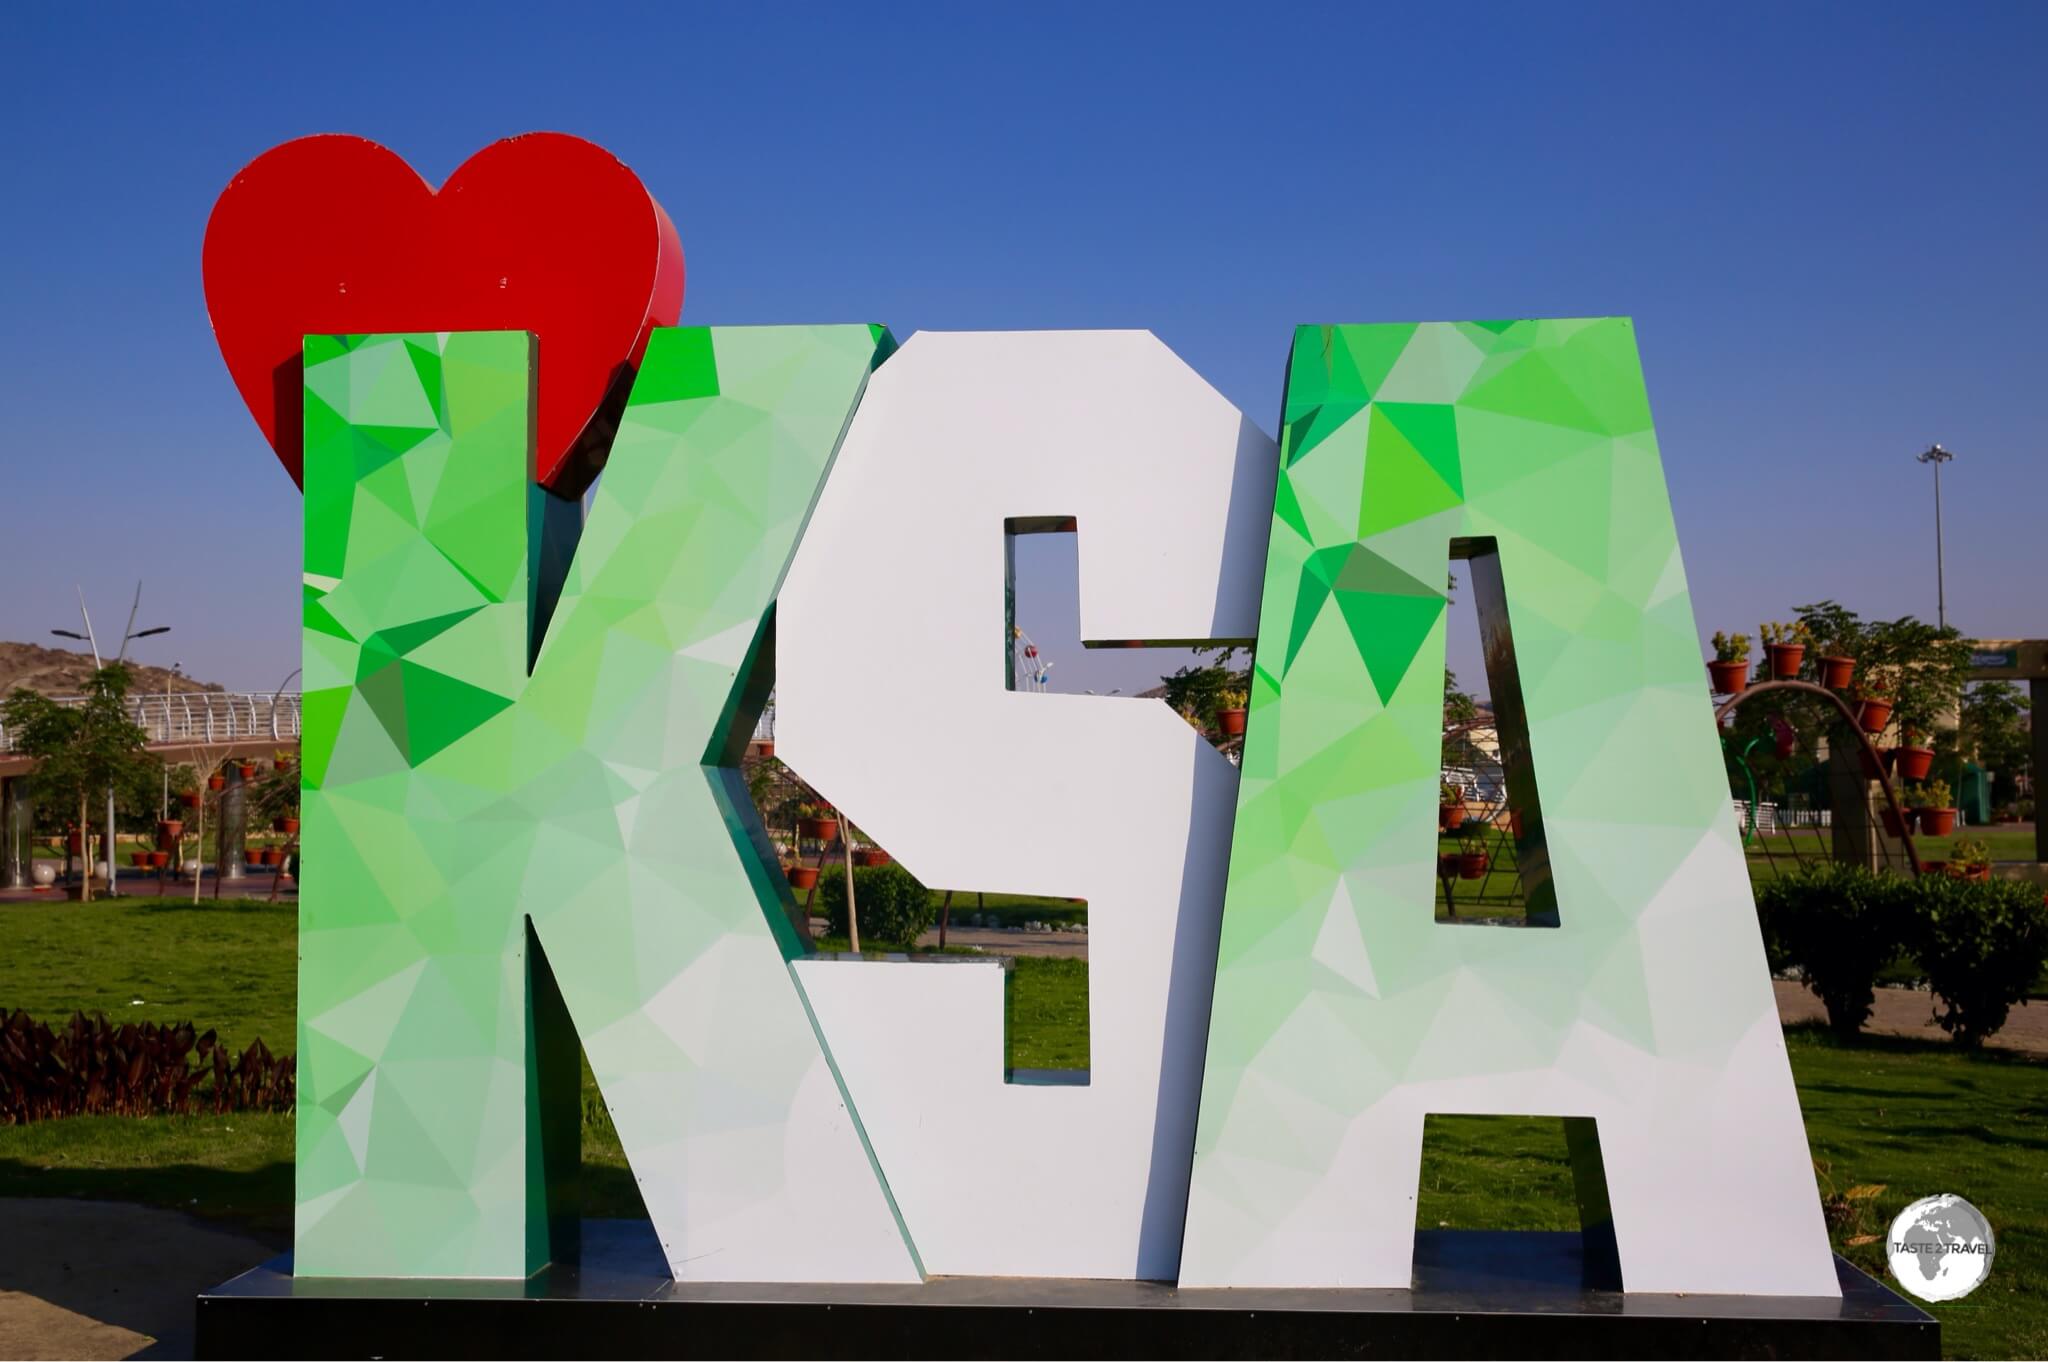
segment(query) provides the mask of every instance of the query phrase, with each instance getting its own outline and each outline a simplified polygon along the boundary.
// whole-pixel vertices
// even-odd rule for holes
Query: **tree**
[[[7,727],[16,734],[16,748],[38,760],[27,787],[36,800],[78,809],[77,825],[82,834],[87,830],[91,803],[112,788],[131,789],[156,768],[155,760],[145,751],[146,733],[128,719],[125,702],[131,674],[117,663],[95,671],[82,705],[62,705],[36,692],[18,688],[3,705]],[[81,900],[90,900],[91,875],[84,874]],[[110,863],[115,849],[108,845],[103,851]]]
[[[1904,735],[1925,741],[1959,709],[1970,668],[1970,645],[1953,626],[1937,628],[1909,615],[1892,621],[1874,623],[1866,627],[1861,660],[1865,673],[1890,681],[1895,708],[1892,716]]]
[[[1961,712],[1963,742],[1977,763],[1994,773],[1994,798],[2003,803],[2016,797],[2019,780],[2030,773],[2031,753],[2029,726],[2030,703],[2015,684],[1996,680],[1975,685],[1963,697]]]

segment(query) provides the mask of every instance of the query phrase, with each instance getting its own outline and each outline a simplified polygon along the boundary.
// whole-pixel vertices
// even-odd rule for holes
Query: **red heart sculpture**
[[[602,467],[631,379],[653,326],[675,324],[684,295],[684,256],[673,224],[634,174],[602,148],[563,133],[536,133],[497,142],[469,158],[436,193],[399,155],[352,135],[320,135],[285,143],[259,156],[234,178],[213,207],[202,250],[206,301],[221,351],[247,405],[295,482],[303,482],[303,335],[406,331],[531,330],[538,338],[536,481],[563,496],[579,495]]]

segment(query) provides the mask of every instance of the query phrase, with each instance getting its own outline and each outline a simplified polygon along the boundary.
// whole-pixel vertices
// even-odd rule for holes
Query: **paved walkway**
[[[1879,987],[1870,1020],[1864,1028],[1868,1033],[1950,1043],[1947,1034],[1932,1020],[1933,1002],[1931,995],[1921,990]],[[2048,1000],[2013,1008],[2001,1030],[1985,1042],[1987,1047],[2048,1056]],[[1777,979],[1774,983],[1780,1019],[1786,1023],[1826,1020],[1826,1011],[1818,997],[1802,984]]]
[[[59,1358],[96,1359],[192,1357],[195,1295],[277,1254],[285,1244],[205,1223],[175,1212],[118,1202],[0,1198],[0,1359]]]

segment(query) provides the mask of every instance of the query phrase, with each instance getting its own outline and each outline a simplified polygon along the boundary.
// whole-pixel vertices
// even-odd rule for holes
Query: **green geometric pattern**
[[[761,1280],[781,1245],[780,1265],[860,1260],[869,1279],[916,1277],[915,1264],[786,960],[802,950],[789,891],[733,768],[767,689],[773,595],[869,371],[894,345],[878,327],[666,329],[655,332],[588,519],[531,484],[534,342],[523,332],[306,339],[305,737],[296,1260],[298,1275],[520,1277],[573,1250],[562,1187],[578,1156],[576,1037],[580,1036],[673,1264]]]
[[[1764,960],[1702,682],[1695,628],[1630,322],[1609,319],[1300,328],[1293,350],[1182,1264],[1182,1285],[1406,1284],[1422,1119],[1430,1111],[1597,1116],[1624,1262],[1654,1263],[1627,1280],[1638,1291],[1683,1254],[1660,1257],[1648,1201],[1683,1226],[1688,1206],[1767,1204],[1775,1187],[1795,1226],[1782,1251],[1828,1263]],[[1448,564],[1454,540],[1495,540],[1559,926],[1512,931],[1435,923],[1433,905]],[[1684,1129],[1662,1154],[1644,1146],[1659,1121]],[[1690,1150],[1716,1134],[1743,1153]],[[1691,1083],[1695,1096],[1643,1090]]]

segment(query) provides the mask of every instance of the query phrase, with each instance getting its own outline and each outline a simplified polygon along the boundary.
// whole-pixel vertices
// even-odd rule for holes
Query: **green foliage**
[[[258,773],[250,791],[248,808],[251,819],[261,824],[269,824],[280,818],[299,818],[301,788],[299,766],[291,753],[280,751],[271,766]]]
[[[1990,865],[1992,859],[1989,844],[1976,838],[1957,841],[1951,850],[1948,861],[1951,868],[1958,871],[1971,870]]]
[[[1961,703],[1962,745],[1975,761],[1995,774],[1994,799],[2011,800],[2021,778],[2031,774],[2031,747],[2028,719],[2031,706],[2025,693],[2011,682],[1982,682],[1969,688]]]
[[[52,805],[85,823],[89,808],[104,800],[109,790],[130,797],[160,770],[157,760],[145,751],[146,733],[127,717],[125,701],[131,674],[117,663],[95,671],[82,705],[61,705],[33,691],[18,688],[0,707],[0,712],[18,750],[38,759],[27,790],[36,803]]]
[[[1222,704],[1222,696],[1231,692],[1243,693],[1248,687],[1249,671],[1232,671],[1221,661],[1197,667],[1182,667],[1170,676],[1161,677],[1168,706],[1200,727]]]
[[[1444,725],[1448,727],[1472,723],[1479,716],[1476,697],[1459,689],[1455,672],[1447,668],[1445,672],[1444,693]]]
[[[1764,883],[1757,896],[1760,921],[1773,967],[1797,966],[1804,972],[1808,988],[1822,1000],[1837,1036],[1853,1037],[1870,1015],[1878,974],[1901,953],[1905,932],[1904,905],[1898,892],[1899,880],[1852,865],[1820,861]]]
[[[855,868],[852,872],[862,942],[908,947],[934,923],[937,909],[930,891],[900,865],[893,863],[881,866]],[[828,918],[830,935],[849,935],[844,872],[827,871],[817,886]]]
[[[1820,655],[1831,656],[1860,657],[1866,632],[1858,615],[1830,599],[1793,608],[1798,626],[1802,627]]]
[[[1784,622],[1767,621],[1759,625],[1759,633],[1766,646],[1792,644],[1807,646],[1812,642],[1811,630],[1802,621]]]
[[[1889,683],[1895,706],[1893,718],[1903,731],[1926,735],[1960,706],[1970,667],[1970,645],[1953,626],[1939,628],[1908,615],[1892,621],[1871,624],[1866,631],[1860,660],[1867,690],[1873,677]]]
[[[1960,1044],[1973,1048],[2003,1026],[2012,1005],[2024,1002],[2048,959],[2048,910],[2038,885],[2008,880],[1966,881],[1931,875],[1913,883],[1912,949],[1942,1005],[1935,1012],[1935,1021]]]
[[[1746,661],[1749,657],[1751,640],[1748,635],[1739,633],[1732,635],[1717,631],[1712,638],[1716,662]]]

